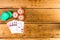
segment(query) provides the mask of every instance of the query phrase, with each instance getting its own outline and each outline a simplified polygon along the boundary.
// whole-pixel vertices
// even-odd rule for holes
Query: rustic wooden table
[[[11,34],[9,30],[7,25],[5,24],[0,24],[0,37],[1,39],[0,40],[10,40],[8,39],[13,40],[21,40],[19,39],[24,40],[59,40],[60,38],[60,0],[0,0],[0,8],[14,8],[18,8],[23,7],[25,11],[25,21],[24,19],[25,23],[24,34]],[[1,13],[4,9],[3,10],[1,9],[0,12]],[[8,10],[10,9],[6,9]],[[7,22],[7,21],[6,20],[6,22]]]

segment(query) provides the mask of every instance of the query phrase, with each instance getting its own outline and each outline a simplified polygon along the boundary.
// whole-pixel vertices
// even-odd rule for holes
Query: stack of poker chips
[[[12,10],[2,12],[1,16],[0,17],[1,20],[4,21],[8,20],[8,19],[13,17],[15,19],[23,21],[24,19],[24,10],[21,8],[19,9],[15,12],[10,11]]]
[[[12,13],[14,12],[10,11],[4,11],[6,12],[2,12],[2,14],[0,18],[2,21],[5,21],[9,19],[10,18],[12,18]]]
[[[16,11],[18,12],[13,12],[13,18],[18,18],[18,20],[22,20],[20,21],[24,20],[24,10],[21,8]]]

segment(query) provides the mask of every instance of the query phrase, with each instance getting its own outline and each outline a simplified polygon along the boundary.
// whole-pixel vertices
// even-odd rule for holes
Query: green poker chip
[[[12,13],[14,12],[11,11],[5,11],[7,12],[2,12],[2,14],[0,18],[2,21],[5,21],[12,17]]]
[[[8,18],[12,18],[12,13],[14,12],[11,11],[6,12],[8,13],[10,17]]]
[[[8,20],[9,19],[9,15],[8,12],[3,12],[1,16],[1,20],[4,21]]]

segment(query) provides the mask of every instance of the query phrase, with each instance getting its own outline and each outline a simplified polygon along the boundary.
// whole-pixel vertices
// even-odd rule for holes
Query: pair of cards
[[[22,21],[13,20],[7,23],[7,24],[12,34],[17,33],[23,33],[24,31],[24,22]]]

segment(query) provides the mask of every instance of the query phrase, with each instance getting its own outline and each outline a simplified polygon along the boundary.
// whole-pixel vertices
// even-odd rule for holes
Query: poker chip
[[[18,17],[18,13],[17,12],[13,12],[13,18],[17,18]]]
[[[10,11],[6,11],[9,13],[10,18],[12,18],[12,13],[14,12]]]
[[[24,21],[24,15],[20,15],[19,14],[18,19],[22,21],[23,19]]]
[[[20,10],[19,8],[17,12],[19,13],[17,14],[22,14],[20,15],[24,14],[24,10],[20,8]]]
[[[9,16],[8,12],[3,12],[1,16],[1,20],[4,21],[8,20],[10,16]]]

